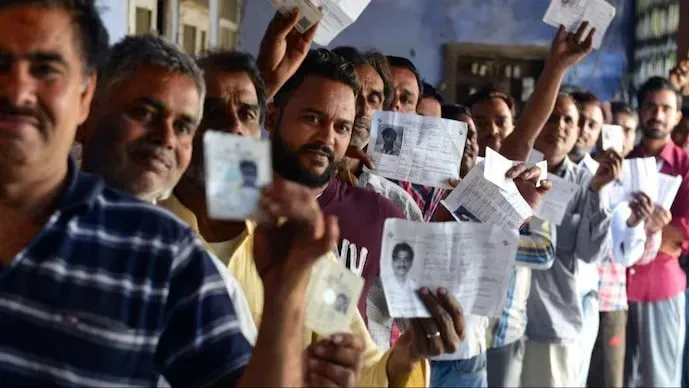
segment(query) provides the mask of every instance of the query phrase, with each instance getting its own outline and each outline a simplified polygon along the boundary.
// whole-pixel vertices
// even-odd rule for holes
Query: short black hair
[[[457,104],[443,104],[442,109],[441,118],[456,120],[457,117],[461,115],[465,115],[469,117],[472,117],[470,109],[466,106]]]
[[[677,110],[681,109],[682,105],[682,95],[668,79],[659,76],[655,76],[648,79],[639,89],[637,93],[637,102],[640,108],[643,106],[645,100],[649,93],[656,91],[665,90],[669,90],[673,92],[676,96],[677,100]]]
[[[89,73],[97,70],[101,64],[107,57],[108,52],[109,36],[98,11],[93,0],[2,0],[0,3],[0,9],[15,6],[37,6],[49,8],[59,8],[68,12],[72,17],[72,21],[75,28],[76,34],[85,63],[85,72]]]
[[[253,169],[256,170],[258,169],[256,162],[252,160],[241,160],[239,163],[239,168],[243,170],[244,169],[248,167]]]
[[[305,59],[294,75],[290,78],[276,94],[273,101],[277,107],[284,107],[292,93],[301,85],[308,76],[320,76],[328,79],[346,84],[353,90],[355,97],[358,96],[361,86],[357,75],[353,65],[340,56],[326,49],[311,50]]]
[[[507,93],[494,87],[488,87],[480,90],[470,95],[465,102],[465,106],[471,109],[475,105],[482,102],[494,99],[499,99],[505,102],[513,117],[513,119],[516,119],[516,104],[514,99]]]
[[[246,73],[249,77],[256,91],[260,111],[259,114],[260,122],[263,123],[266,114],[267,100],[265,83],[258,68],[254,57],[247,53],[229,50],[220,50],[216,51],[209,51],[196,60],[203,71],[217,71],[235,73]]]
[[[383,137],[387,137],[392,136],[395,140],[397,136],[397,133],[393,128],[387,127],[381,133]]]
[[[689,104],[684,104],[681,110],[683,118],[688,119],[689,119]]]
[[[372,50],[361,52],[354,47],[346,46],[342,46],[331,50],[342,57],[354,66],[364,65],[368,65],[374,68],[383,81],[384,95],[383,110],[389,110],[394,99],[394,95],[392,75],[388,61],[386,57],[378,51]]]
[[[391,68],[395,67],[398,68],[404,68],[410,70],[416,77],[419,90],[419,102],[423,95],[423,85],[421,76],[418,70],[412,62],[408,59],[403,57],[395,56],[387,56],[388,61]]]
[[[610,108],[611,112],[613,115],[617,114],[621,114],[636,115],[636,113],[633,107],[629,104],[625,102],[621,101],[611,101],[610,104]]]
[[[414,256],[414,252],[412,248],[408,243],[404,242],[395,245],[393,249],[392,256],[393,254],[393,260],[395,259],[400,251],[405,251],[409,254],[409,259],[413,260]]]
[[[580,91],[575,91],[570,94],[575,101],[576,101],[579,106],[583,106],[587,104],[593,104],[597,106],[602,109],[601,101],[596,95],[588,91],[582,90],[578,90]]]
[[[442,105],[445,101],[443,96],[439,93],[437,89],[430,84],[426,82],[422,82],[423,87],[422,98],[432,98],[439,102],[438,103]]]

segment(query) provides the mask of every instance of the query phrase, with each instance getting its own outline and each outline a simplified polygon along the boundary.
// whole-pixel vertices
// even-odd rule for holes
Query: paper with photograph
[[[295,28],[298,32],[302,34],[311,28],[316,23],[323,18],[323,12],[317,8],[317,7],[311,0],[270,0],[273,6],[283,15],[289,15],[295,7],[300,10],[300,19],[296,25]],[[322,28],[319,24],[319,30]]]
[[[368,153],[373,160],[376,167],[374,171],[366,170],[386,178],[407,181],[425,186],[452,189],[448,181],[459,179],[459,170],[467,135],[467,124],[459,121],[392,112],[375,111],[373,115]]]
[[[516,230],[533,215],[532,209],[519,192],[513,181],[506,182],[507,191],[502,189],[484,178],[484,163],[476,165],[442,203],[445,208],[459,221],[466,222],[480,222]]]
[[[601,137],[601,144],[604,151],[611,149],[621,154],[624,148],[624,142],[625,140],[624,131],[622,127],[618,125],[608,125],[606,124],[602,126]]]
[[[216,131],[207,131],[204,136],[204,158],[207,202],[209,216],[214,219],[233,220],[257,219],[258,215],[257,205],[261,195],[260,189],[272,182],[272,167],[270,142],[263,140],[259,140]]]
[[[385,224],[381,252],[380,274],[389,311],[392,317],[431,317],[416,292],[420,287],[427,287],[433,290],[443,286],[459,301],[465,314],[496,317],[502,314],[513,270],[520,234],[516,231],[494,225],[462,222],[432,223],[420,223],[399,219],[388,219]]]
[[[659,174],[655,157],[648,157],[642,158],[624,159],[622,168],[621,179],[628,201],[632,199],[632,194],[638,192],[642,192],[648,195],[653,202],[657,202],[659,189]]]
[[[575,32],[584,21],[589,22],[589,26],[585,33],[587,35],[591,28],[596,28],[596,32],[594,36],[593,48],[597,49],[601,46],[603,38],[616,13],[616,8],[604,0],[552,0],[544,16],[543,21],[548,24],[557,27],[564,25],[568,32]]]
[[[308,328],[321,336],[326,337],[336,333],[348,333],[352,317],[357,310],[357,305],[363,289],[364,280],[336,261],[327,257],[323,257],[317,261],[312,270],[311,278],[307,290],[307,301],[305,323]]]
[[[660,206],[666,210],[670,211],[680,187],[682,183],[682,176],[673,176],[661,173],[658,174],[659,182],[659,191],[658,199],[656,203]]]
[[[548,178],[552,183],[552,188],[547,194],[542,197],[541,201],[534,212],[534,216],[542,220],[550,222],[555,225],[561,225],[570,202],[574,197],[579,189],[579,187],[576,183],[570,182],[554,174],[548,173]]]

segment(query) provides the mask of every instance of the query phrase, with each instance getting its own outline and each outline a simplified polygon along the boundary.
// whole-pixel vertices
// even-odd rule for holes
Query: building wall
[[[437,84],[442,81],[443,68],[443,44],[450,42],[464,42],[509,45],[549,45],[556,30],[541,21],[550,1],[544,0],[373,0],[353,26],[345,31],[332,42],[331,46],[350,45],[362,48],[376,48],[387,54],[405,56],[413,60],[429,83]],[[604,99],[610,99],[627,84],[628,61],[633,38],[633,2],[626,0],[607,0],[618,8],[617,15],[606,36],[601,50],[590,55],[585,62],[568,72],[565,82],[589,89]],[[252,0],[243,2],[240,31],[240,48],[256,55],[266,27],[274,12],[269,1]]]

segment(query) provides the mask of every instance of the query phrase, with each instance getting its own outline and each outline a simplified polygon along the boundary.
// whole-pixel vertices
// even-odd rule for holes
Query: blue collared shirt
[[[189,228],[165,210],[139,201],[105,187],[100,180],[81,172],[70,162],[67,186],[48,222],[34,239],[0,273],[0,381],[2,386],[154,386],[163,380],[174,386],[193,386],[234,385],[248,362],[253,349],[241,333],[233,305],[221,276],[201,243]]]

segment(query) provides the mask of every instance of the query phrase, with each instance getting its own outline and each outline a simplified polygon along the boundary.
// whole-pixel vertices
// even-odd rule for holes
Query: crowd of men
[[[459,104],[447,104],[408,59],[350,47],[311,50],[317,25],[300,35],[295,29],[300,13],[276,14],[266,29],[257,60],[239,51],[212,51],[194,59],[163,38],[153,35],[129,36],[111,46],[93,0],[1,0],[0,5],[0,305],[0,384],[10,386],[422,386],[457,387],[685,386],[685,279],[680,260],[689,249],[689,116],[678,91],[688,82],[686,62],[665,78],[651,78],[638,90],[638,109],[619,101],[604,103],[588,91],[561,92],[564,73],[591,52],[594,30],[558,31],[532,96],[518,117],[514,98],[504,91],[485,88]],[[401,218],[419,222],[456,222],[441,202],[450,191],[377,176],[368,154],[372,112],[382,110],[465,121],[469,131],[461,163],[460,178],[471,170],[489,147],[514,161],[526,161],[532,149],[543,153],[549,172],[580,186],[560,226],[533,217],[521,227],[519,248],[503,314],[498,318],[467,315],[446,288],[416,290],[431,318],[391,319],[380,279],[381,239],[386,218]],[[261,193],[262,222],[217,220],[208,216],[203,138],[208,129],[259,139],[263,127],[270,135],[275,179]],[[326,255],[365,279],[364,290],[348,332],[323,338],[305,327],[306,291],[313,264]],[[642,191],[629,198],[618,195],[624,158],[655,157],[660,172],[683,179],[671,210],[664,210]],[[521,162],[507,172],[528,204],[535,209],[553,182],[539,181],[540,168]],[[602,148],[600,134],[603,123],[622,125],[626,142],[622,153]],[[396,153],[393,135],[384,133],[383,153]],[[401,262],[411,262],[410,250],[398,249]]]

